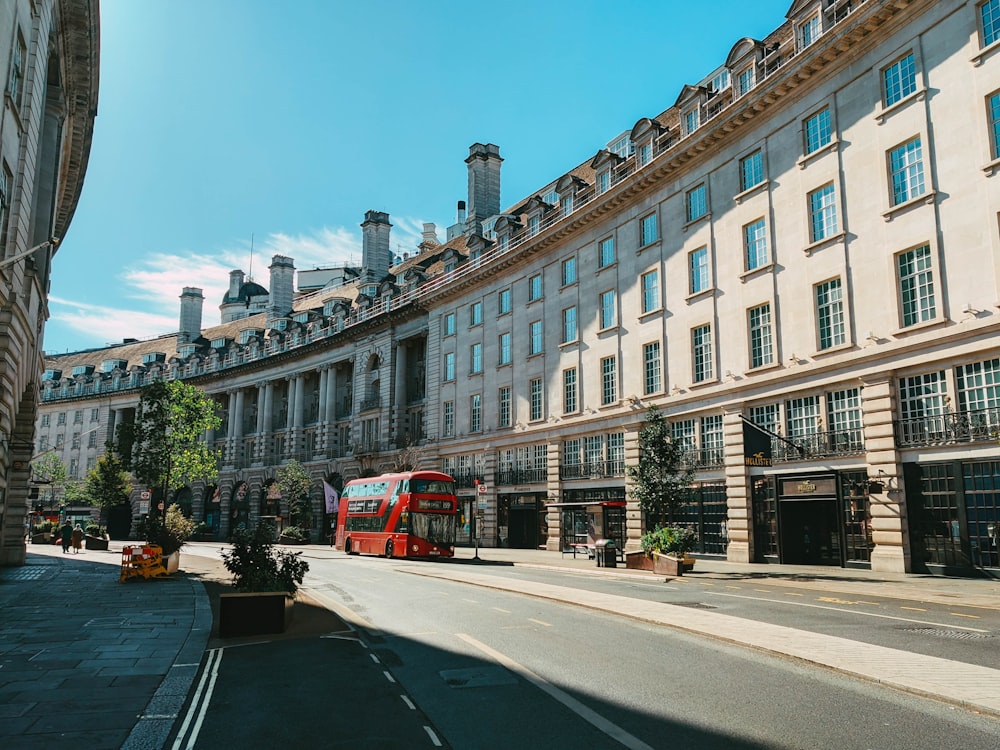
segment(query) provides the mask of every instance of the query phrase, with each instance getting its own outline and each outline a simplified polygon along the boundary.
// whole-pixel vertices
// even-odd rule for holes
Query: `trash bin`
[[[617,560],[616,555],[616,547],[614,541],[610,540],[599,540],[595,545],[595,555],[598,567],[602,567],[615,568]]]

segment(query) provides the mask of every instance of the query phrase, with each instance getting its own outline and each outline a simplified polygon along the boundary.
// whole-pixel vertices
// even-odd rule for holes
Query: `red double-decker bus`
[[[358,479],[348,482],[341,496],[337,521],[336,547],[350,554],[366,553],[389,557],[451,557],[454,553],[458,510],[454,480],[448,474],[432,471],[412,471]]]

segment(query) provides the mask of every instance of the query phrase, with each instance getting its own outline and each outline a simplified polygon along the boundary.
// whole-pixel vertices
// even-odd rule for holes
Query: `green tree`
[[[311,476],[298,461],[293,459],[279,468],[276,473],[276,483],[281,492],[282,498],[287,500],[291,525],[309,529],[311,521],[310,493],[314,482]]]
[[[214,402],[200,389],[177,380],[155,382],[142,390],[133,422],[120,425],[118,439],[124,465],[140,484],[158,492],[158,502],[166,502],[167,493],[195,480],[211,481],[217,477],[217,452],[209,448],[204,439],[205,430],[217,428],[221,422]]]
[[[692,469],[684,467],[683,459],[684,447],[673,440],[669,424],[656,407],[652,406],[648,410],[644,425],[639,434],[639,460],[637,465],[627,467],[627,474],[632,483],[630,494],[638,503],[641,510],[647,514],[647,520],[657,524],[673,521],[675,513],[689,500],[693,475]]]
[[[84,484],[84,491],[91,505],[99,508],[101,512],[99,525],[104,526],[106,522],[106,511],[113,507],[127,503],[131,494],[132,486],[127,472],[120,458],[109,445],[107,451],[97,461],[95,467],[88,472]]]
[[[68,471],[66,466],[55,452],[47,452],[31,462],[31,473],[36,483],[48,485],[49,506],[54,507],[63,494],[63,489],[68,479]]]

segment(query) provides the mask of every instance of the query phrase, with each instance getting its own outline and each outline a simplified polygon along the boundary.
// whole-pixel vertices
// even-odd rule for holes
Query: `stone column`
[[[752,501],[750,489],[749,468],[745,465],[743,435],[742,404],[724,413],[724,461],[726,482],[728,543],[727,550],[727,559],[734,562],[750,563],[754,558],[752,526]]]
[[[336,406],[337,372],[336,367],[329,367],[326,385],[327,395],[325,406],[324,419],[325,423],[323,428],[325,456],[329,459],[335,457],[336,445],[336,433],[337,411]]]
[[[244,435],[243,428],[243,416],[245,405],[245,395],[244,390],[240,389],[236,391],[235,405],[233,422],[234,426],[233,441],[235,461],[241,466],[245,466],[247,462],[244,450],[243,439]]]
[[[394,414],[395,430],[395,438],[397,446],[404,446],[408,426],[406,416],[406,383],[408,359],[406,346],[400,341],[395,348],[396,356],[393,394],[395,403],[390,406],[391,410],[385,413]]]
[[[326,418],[326,405],[328,396],[326,388],[327,382],[329,375],[329,367],[324,367],[319,370],[319,389],[318,410],[314,454],[319,455],[324,454],[325,448]]]
[[[264,449],[266,438],[264,431],[265,407],[265,401],[266,383],[259,383],[257,386],[257,409],[255,431],[256,436],[254,448],[254,454],[253,459],[254,463],[259,463],[263,461]]]
[[[893,373],[884,371],[866,381],[861,392],[864,438],[869,478],[882,484],[883,492],[869,495],[872,530],[875,547],[871,556],[872,571],[895,572],[910,572],[912,564],[902,472],[894,435],[895,394]]]
[[[227,450],[227,461],[231,464],[235,463],[235,458],[236,454],[235,443],[237,411],[236,402],[236,391],[232,390],[227,392],[228,404],[228,415],[226,436]]]

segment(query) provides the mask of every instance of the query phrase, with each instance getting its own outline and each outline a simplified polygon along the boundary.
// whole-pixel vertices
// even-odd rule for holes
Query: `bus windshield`
[[[456,538],[456,515],[452,514],[431,513],[411,512],[410,517],[411,533],[416,536],[438,545],[454,545]]]
[[[409,482],[409,489],[411,493],[445,494],[449,495],[453,495],[455,491],[454,482],[435,479],[430,479],[412,478]]]

